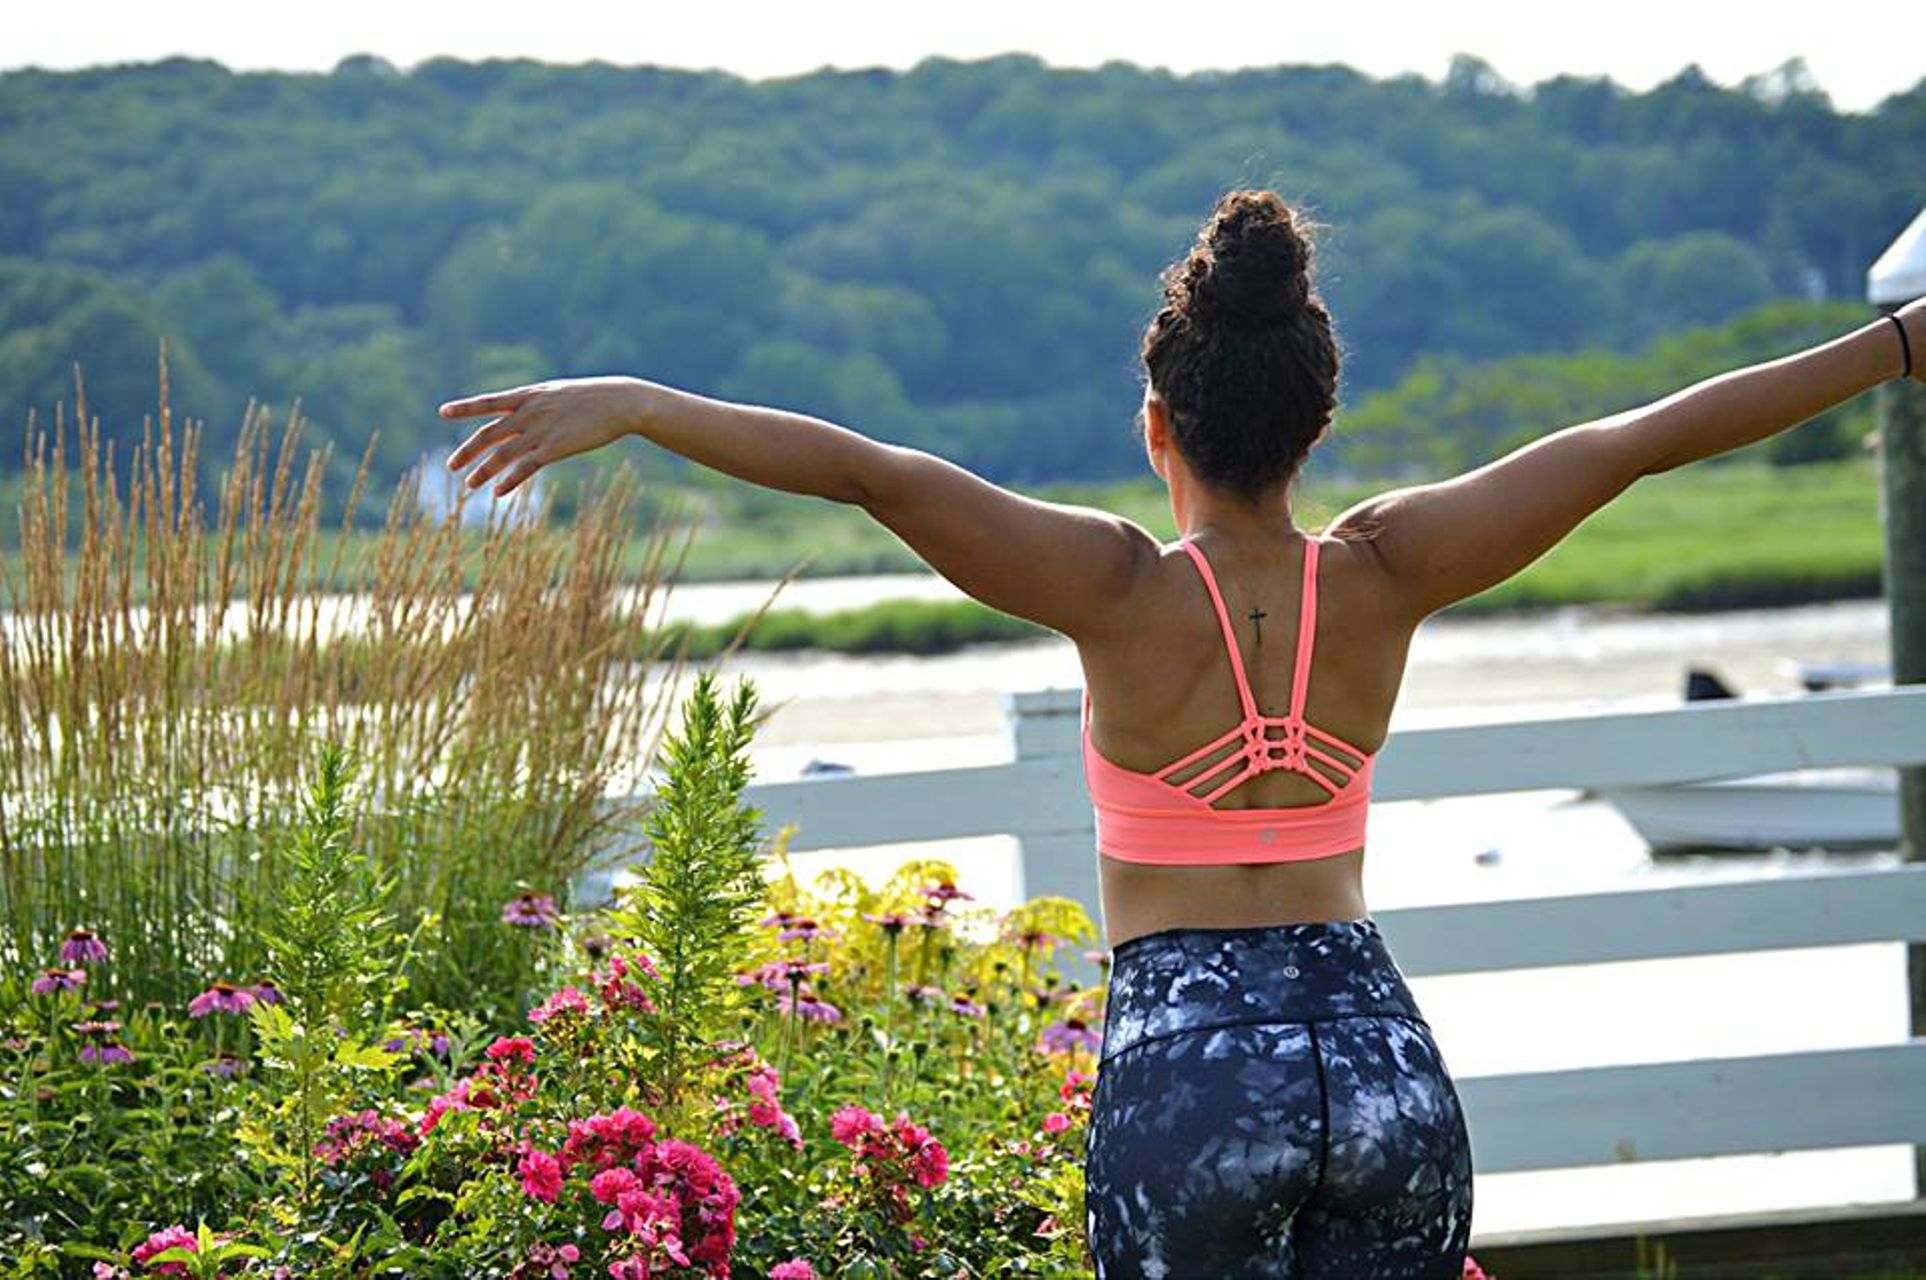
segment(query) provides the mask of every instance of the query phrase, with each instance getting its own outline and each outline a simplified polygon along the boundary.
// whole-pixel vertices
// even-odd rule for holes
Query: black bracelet
[[[1904,367],[1901,377],[1906,378],[1911,378],[1913,368],[1909,337],[1904,324],[1896,313],[1887,312],[1885,317],[1893,322],[1897,329],[1902,348]]]

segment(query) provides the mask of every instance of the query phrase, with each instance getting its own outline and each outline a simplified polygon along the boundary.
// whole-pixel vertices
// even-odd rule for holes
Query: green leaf
[[[386,1071],[404,1059],[404,1055],[387,1050],[379,1045],[364,1043],[354,1039],[345,1039],[337,1043],[333,1058],[337,1065],[349,1069]]]

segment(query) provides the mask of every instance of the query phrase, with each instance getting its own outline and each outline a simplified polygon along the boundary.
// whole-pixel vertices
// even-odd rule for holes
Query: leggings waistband
[[[1262,1022],[1307,1022],[1342,1016],[1389,1014],[1424,1020],[1375,920],[1368,916],[1353,920],[1300,922],[1250,927],[1177,927],[1129,938],[1113,948],[1100,1060],[1106,1061],[1144,1041],[1186,1031]]]

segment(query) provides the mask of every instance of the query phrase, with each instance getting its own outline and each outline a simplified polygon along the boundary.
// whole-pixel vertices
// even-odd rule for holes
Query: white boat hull
[[[1760,775],[1701,783],[1605,789],[1600,792],[1654,850],[1707,849],[1837,848],[1896,845],[1899,838],[1899,810],[1896,773],[1890,768],[1832,768]]]

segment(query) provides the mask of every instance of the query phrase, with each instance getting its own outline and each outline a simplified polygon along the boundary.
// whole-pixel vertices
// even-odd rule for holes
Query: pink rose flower
[[[491,1061],[514,1060],[526,1065],[532,1065],[535,1060],[536,1049],[533,1042],[528,1037],[499,1037],[484,1050],[485,1057]]]
[[[523,1191],[532,1198],[548,1203],[555,1203],[562,1185],[563,1172],[560,1164],[552,1154],[534,1148],[522,1155],[518,1165]]]
[[[195,1232],[181,1226],[171,1226],[152,1233],[144,1242],[133,1249],[131,1256],[136,1264],[144,1267],[149,1258],[173,1248],[181,1248],[191,1252],[198,1253],[198,1238]],[[189,1275],[187,1265],[177,1262],[165,1262],[155,1268],[158,1274],[169,1275]]]
[[[854,1149],[864,1135],[881,1131],[882,1125],[879,1117],[863,1108],[850,1103],[839,1109],[831,1118],[830,1126],[832,1138],[838,1143]]]

